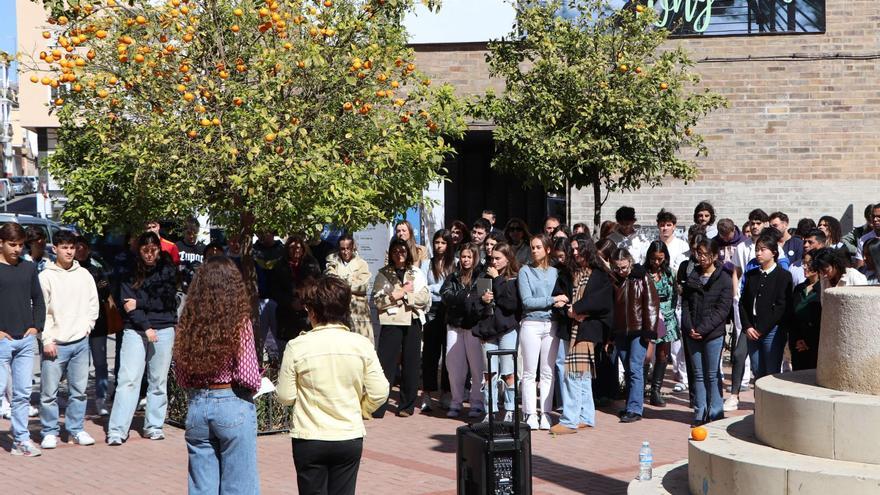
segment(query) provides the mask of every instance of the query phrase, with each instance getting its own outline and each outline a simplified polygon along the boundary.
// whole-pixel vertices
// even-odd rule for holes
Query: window
[[[658,24],[667,28],[675,35],[749,35],[783,33],[789,34],[804,33],[821,33],[825,31],[825,0],[719,0],[715,1],[681,0],[657,0],[653,4],[659,16]]]

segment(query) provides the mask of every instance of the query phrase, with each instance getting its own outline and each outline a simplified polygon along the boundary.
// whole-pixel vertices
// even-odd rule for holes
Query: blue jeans
[[[626,412],[642,415],[644,399],[644,382],[643,367],[647,349],[647,341],[643,340],[639,334],[630,334],[616,336],[615,350],[624,366],[624,377],[628,390],[628,397],[626,407]]]
[[[723,336],[707,341],[689,340],[687,346],[692,364],[693,376],[694,405],[695,421],[713,421],[723,418],[723,406],[721,393],[718,383],[718,370],[724,343]]]
[[[126,439],[138,401],[141,381],[146,367],[148,381],[144,429],[145,436],[153,431],[161,431],[165,420],[167,405],[166,383],[171,361],[175,332],[173,327],[157,330],[158,340],[155,344],[148,341],[145,332],[128,329],[124,330],[121,351],[121,361],[117,387],[108,427],[108,438]]]
[[[87,396],[86,391],[88,382],[89,362],[89,342],[87,337],[73,343],[56,345],[57,355],[53,357],[49,357],[44,354],[41,361],[41,384],[40,417],[42,428],[42,436],[53,435],[59,436],[59,408],[57,402],[59,384],[66,371],[69,390],[69,396],[67,406],[65,410],[65,427],[69,434],[74,436],[83,430],[84,417],[86,412]]]
[[[11,417],[11,431],[14,442],[19,443],[29,441],[28,416],[29,402],[32,388],[34,356],[37,345],[35,336],[32,335],[18,340],[0,339],[0,390],[5,392],[7,379],[11,380],[12,386]],[[9,374],[5,371],[9,366]]]
[[[189,396],[185,438],[188,452],[188,495],[212,494],[251,495],[260,494],[256,450],[257,426],[255,406],[251,399],[243,395],[239,397],[233,389],[201,389],[188,391]]]
[[[776,326],[756,341],[749,339],[747,343],[752,373],[756,380],[764,376],[780,373],[787,336],[785,331]],[[747,338],[743,332],[742,338]]]
[[[107,360],[107,336],[89,337],[89,345],[91,352],[92,361],[95,371],[95,395],[96,399],[105,399],[107,394],[109,379]]]
[[[504,387],[504,410],[513,412],[515,408],[514,400],[515,394],[516,377],[512,377],[515,384],[509,387],[503,377],[514,373],[514,356],[509,354],[504,356],[495,356],[491,357],[491,363],[487,362],[484,368],[488,374],[489,370],[493,370],[493,375],[484,385],[484,403],[489,411],[490,400],[493,412],[497,403],[496,392],[500,385]],[[517,345],[517,330],[512,330],[498,338],[488,340],[481,345],[484,359],[487,351],[496,350],[515,350]]]
[[[595,407],[592,389],[592,373],[583,373],[573,374],[566,372],[564,364],[570,341],[561,339],[559,349],[559,358],[557,362],[557,367],[561,359],[562,365],[561,382],[562,408],[562,415],[559,422],[564,426],[571,428],[577,428],[580,423],[595,427]]]

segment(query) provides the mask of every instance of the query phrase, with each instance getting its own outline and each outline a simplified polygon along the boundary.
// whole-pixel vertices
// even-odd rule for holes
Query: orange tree
[[[719,94],[695,89],[700,77],[691,71],[692,63],[684,49],[663,46],[669,32],[653,27],[657,17],[654,10],[634,1],[623,10],[612,10],[606,0],[568,0],[579,14],[570,19],[559,16],[561,1],[517,2],[517,28],[508,38],[491,43],[487,58],[491,75],[507,81],[503,95],[490,92],[473,105],[472,113],[495,122],[494,138],[498,148],[492,165],[520,175],[551,190],[593,186],[595,227],[601,221],[601,208],[609,191],[634,190],[644,185],[659,185],[665,176],[688,180],[696,176],[696,164],[681,155],[683,148],[702,155],[706,153],[701,136],[692,129],[704,115],[726,103]]]
[[[139,226],[145,218],[176,218],[197,212],[210,215],[213,222],[238,234],[247,275],[253,280],[250,252],[253,233],[261,229],[315,233],[324,223],[354,229],[389,218],[422,200],[423,188],[442,174],[442,162],[451,149],[442,136],[458,136],[464,127],[459,104],[449,86],[435,87],[417,68],[400,21],[414,0],[202,0],[44,0],[48,15],[45,37],[49,41],[30,80],[58,87],[59,146],[50,163],[68,198],[65,218],[97,231],[106,225]]]

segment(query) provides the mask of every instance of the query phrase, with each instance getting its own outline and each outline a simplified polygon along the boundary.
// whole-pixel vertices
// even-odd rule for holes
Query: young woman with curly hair
[[[188,392],[188,408],[185,437],[189,456],[188,479],[189,493],[212,493],[259,494],[256,452],[256,412],[252,397],[259,387],[261,379],[255,350],[249,303],[243,279],[235,264],[226,257],[208,258],[196,272],[177,329],[174,354],[176,379]]]

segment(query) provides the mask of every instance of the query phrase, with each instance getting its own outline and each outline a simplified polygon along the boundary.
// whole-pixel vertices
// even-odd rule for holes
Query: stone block
[[[827,290],[823,295],[823,306],[817,375],[817,383],[823,387],[863,394],[880,395],[880,321],[877,317],[880,313],[880,291],[875,287],[842,287]]]

